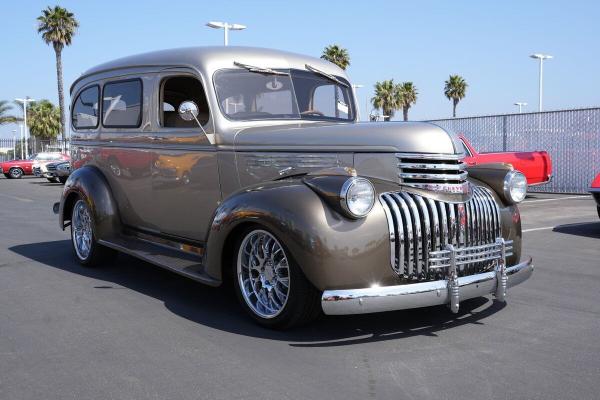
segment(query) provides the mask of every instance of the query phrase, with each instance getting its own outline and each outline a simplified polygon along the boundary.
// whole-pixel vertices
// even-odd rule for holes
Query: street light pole
[[[518,106],[519,110],[519,113],[522,113],[522,107],[528,106],[526,102],[517,102],[513,104],[517,106]]]
[[[242,30],[246,29],[246,26],[241,24],[234,24],[236,23],[231,24],[226,22],[215,21],[211,21],[206,24],[206,26],[216,29],[223,29],[224,31],[224,46],[228,46],[228,42],[229,30]]]
[[[12,130],[13,134],[13,159],[16,159],[16,129],[14,129]]]
[[[530,55],[531,58],[540,60],[539,61],[539,112],[543,112],[543,61],[547,59],[552,59],[553,57],[554,56],[537,53],[535,54]]]
[[[25,142],[25,155],[28,159],[29,156],[28,151],[29,153],[28,142],[28,136],[27,115],[27,107],[29,102],[34,102],[35,100],[28,97],[27,97],[23,99],[17,98],[14,100],[23,103],[24,126],[25,132],[24,130]]]

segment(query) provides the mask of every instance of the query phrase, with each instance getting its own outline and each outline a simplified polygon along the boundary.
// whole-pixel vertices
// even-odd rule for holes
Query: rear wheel
[[[87,203],[80,197],[75,203],[72,210],[71,223],[71,239],[74,252],[76,257],[80,264],[87,266],[96,266],[100,264],[111,260],[117,255],[116,251],[101,245],[97,241],[92,213]]]
[[[9,171],[9,175],[11,179],[20,179],[23,175],[23,170],[19,168],[11,168]]]
[[[243,308],[258,323],[269,328],[284,329],[304,324],[316,318],[320,312],[320,298],[319,293],[306,278],[297,264],[293,261],[289,252],[283,244],[270,232],[259,227],[255,226],[244,231],[236,243],[233,264],[235,275],[234,283],[237,295]]]

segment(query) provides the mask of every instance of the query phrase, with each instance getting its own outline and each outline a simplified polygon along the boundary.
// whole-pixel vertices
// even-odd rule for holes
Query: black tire
[[[20,168],[11,168],[8,173],[10,177],[10,179],[21,179],[21,178],[23,175],[23,170]]]
[[[46,178],[49,182],[54,183],[58,183],[60,182],[58,178],[56,177],[49,177],[51,178]]]
[[[239,301],[242,307],[251,318],[259,324],[268,328],[282,330],[300,326],[308,323],[314,320],[320,315],[322,311],[320,302],[321,294],[307,279],[299,266],[293,259],[286,245],[270,231],[258,225],[254,225],[244,230],[236,239],[233,256],[232,265],[234,288]],[[283,249],[288,262],[289,276],[289,291],[287,301],[279,313],[275,317],[266,318],[259,315],[250,307],[245,298],[241,288],[240,279],[238,275],[238,256],[245,238],[255,231],[265,231],[277,240]]]
[[[64,176],[66,177],[58,177],[58,181],[62,184],[65,184],[68,178],[69,177]]]
[[[597,212],[600,219],[600,206],[597,206]]]
[[[72,209],[71,222],[71,242],[74,255],[80,264],[89,267],[93,267],[101,265],[114,260],[118,253],[119,252],[99,244],[96,237],[93,215],[87,201],[80,196],[75,202]],[[90,224],[92,234],[88,254],[83,254],[78,251],[75,238],[75,215],[80,205],[85,208],[86,211],[90,217]]]

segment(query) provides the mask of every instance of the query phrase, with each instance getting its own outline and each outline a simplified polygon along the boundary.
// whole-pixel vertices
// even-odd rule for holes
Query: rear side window
[[[78,96],[73,106],[72,117],[72,125],[77,129],[86,129],[95,128],[98,126],[99,108],[99,92],[100,92],[98,85],[84,89]]]
[[[104,127],[115,127],[132,128],[141,126],[142,96],[142,83],[140,79],[131,80],[108,83],[104,85],[103,94],[102,122]]]

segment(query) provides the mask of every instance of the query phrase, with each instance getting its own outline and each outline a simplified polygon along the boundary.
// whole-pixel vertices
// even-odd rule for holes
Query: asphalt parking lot
[[[600,352],[600,222],[591,196],[534,194],[521,205],[524,234],[524,252],[534,257],[536,269],[531,280],[510,290],[506,305],[482,297],[462,303],[460,313],[454,316],[444,307],[361,316],[324,318],[310,326],[290,332],[274,332],[257,327],[241,312],[231,291],[207,287],[127,256],[120,256],[116,263],[96,270],[79,266],[72,257],[68,233],[60,231],[51,205],[58,199],[63,186],[32,178],[19,180],[0,179],[0,399],[365,399],[599,399]]]

